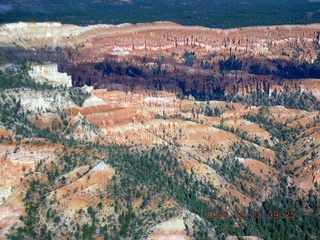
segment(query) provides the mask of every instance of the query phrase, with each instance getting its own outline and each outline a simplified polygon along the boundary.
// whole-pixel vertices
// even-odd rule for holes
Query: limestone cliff
[[[41,84],[44,83],[55,86],[62,86],[71,87],[72,85],[71,77],[66,74],[68,73],[62,73],[58,72],[58,67],[56,63],[45,63],[47,64],[39,65],[32,65],[31,68],[32,70],[29,71],[29,75],[34,79],[34,81]]]

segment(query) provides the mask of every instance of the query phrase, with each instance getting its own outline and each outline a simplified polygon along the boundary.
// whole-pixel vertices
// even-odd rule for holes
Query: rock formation
[[[319,54],[318,41],[318,34],[319,24],[300,26],[283,26],[253,27],[225,30],[182,26],[169,22],[157,22],[150,24],[143,24],[101,25],[81,27],[56,23],[27,23],[7,24],[1,25],[0,38],[0,45],[3,49],[3,55],[13,57],[24,56],[28,59],[33,60],[50,61],[58,63],[59,71],[68,73],[72,78],[72,85],[77,86],[89,85],[95,88],[106,88],[110,90],[138,91],[142,89],[159,90],[165,90],[173,93],[180,97],[191,95],[197,99],[223,99],[239,95],[244,96],[258,91],[269,94],[282,92],[284,84],[291,92],[308,91],[319,97],[317,80],[312,80],[319,76],[319,69],[312,66]],[[284,79],[294,79],[294,84],[286,84]],[[307,77],[311,81],[304,81]]]
[[[29,72],[30,77],[37,83],[43,84],[44,83],[55,86],[62,86],[71,87],[72,85],[71,77],[66,74],[68,73],[62,73],[58,72],[58,67],[56,63],[46,63],[43,65],[32,65],[31,67],[32,71],[31,69]]]

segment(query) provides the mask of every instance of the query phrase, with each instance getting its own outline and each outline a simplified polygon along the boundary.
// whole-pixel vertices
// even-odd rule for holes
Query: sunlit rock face
[[[46,83],[50,85],[57,86],[63,86],[70,87],[72,86],[72,82],[71,77],[66,74],[68,73],[62,73],[58,72],[58,67],[56,63],[47,63],[43,65],[32,65],[31,68],[32,70],[29,71],[29,75],[33,78],[35,82],[42,84],[42,83]]]
[[[183,26],[170,22],[155,22],[155,23],[108,25],[97,25],[82,27],[71,25],[63,25],[59,23],[23,23],[3,24],[0,28],[0,42],[1,46],[20,46],[26,48],[34,49],[39,47],[55,49],[56,47],[75,49],[80,55],[71,57],[78,63],[82,62],[97,61],[100,57],[101,61],[107,54],[111,54],[119,59],[135,55],[153,57],[155,60],[158,55],[169,56],[173,52],[178,53],[185,50],[191,50],[195,52],[196,56],[218,52],[231,54],[238,58],[246,56],[254,56],[258,57],[262,54],[267,57],[276,58],[282,55],[285,60],[284,51],[277,51],[283,49],[290,57],[295,52],[293,48],[298,47],[303,45],[306,49],[312,48],[314,43],[318,44],[319,24],[308,25],[304,26],[300,25],[293,25],[262,27],[251,27],[225,30],[219,29],[212,29],[201,27],[191,27]],[[302,60],[311,61],[316,56],[316,52],[314,51],[307,51],[299,57]]]
[[[305,25],[292,25],[238,28],[225,30],[183,26],[170,22],[155,22],[155,23],[108,25],[98,25],[82,27],[57,23],[18,23],[1,25],[0,38],[0,47],[4,48],[2,54],[7,56],[14,57],[24,56],[28,59],[54,62],[58,63],[59,72],[67,72],[72,78],[72,85],[77,86],[89,85],[98,88],[106,88],[110,90],[135,91],[147,90],[166,91],[173,93],[179,97],[191,95],[197,99],[207,100],[231,98],[236,95],[243,96],[259,91],[271,96],[273,92],[280,93],[286,88],[293,92],[310,92],[319,98],[319,84],[317,80],[317,74],[308,70],[316,60],[319,53],[319,24]],[[302,67],[306,68],[305,75],[293,74]],[[223,67],[220,62],[230,59]],[[225,68],[229,68],[233,71],[220,72]],[[55,76],[58,72],[52,71],[51,75]],[[65,80],[56,80],[59,84]],[[307,81],[299,81],[306,78],[310,79]],[[44,72],[37,68],[36,72]],[[294,80],[286,81],[287,77]],[[271,77],[275,73],[277,77]]]

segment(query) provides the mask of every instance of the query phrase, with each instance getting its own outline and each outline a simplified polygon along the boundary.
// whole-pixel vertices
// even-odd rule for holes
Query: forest
[[[190,2],[182,2],[178,0],[152,1],[143,0],[121,1],[116,0],[108,1],[97,1],[87,0],[75,1],[71,0],[62,2],[57,0],[51,1],[47,0],[41,1],[29,1],[25,4],[22,4],[17,1],[7,1],[2,1],[4,10],[0,17],[0,23],[6,23],[22,21],[30,22],[33,21],[37,22],[52,21],[80,25],[103,24],[111,24],[132,23],[162,21],[171,21],[185,25],[199,25],[214,28],[231,28],[248,26],[290,24],[305,24],[318,22],[320,15],[319,10],[320,6],[320,2],[303,0],[263,0],[259,1],[251,0],[244,1],[228,0],[205,0],[203,1],[197,0]]]
[[[311,239],[315,236],[320,237],[318,216],[319,212],[318,199],[310,190],[307,200],[303,199],[288,192],[286,178],[281,179],[280,186],[278,190],[260,206],[253,204],[246,209],[236,210],[244,214],[242,218],[238,219],[234,215],[218,216],[229,204],[217,196],[215,190],[205,182],[198,180],[193,176],[179,170],[179,159],[173,156],[175,149],[164,147],[153,147],[147,150],[136,150],[123,146],[101,146],[97,145],[85,146],[81,144],[68,143],[74,150],[68,153],[66,149],[61,155],[59,161],[62,167],[55,166],[51,171],[47,171],[39,164],[36,171],[47,175],[49,182],[45,182],[35,178],[32,181],[24,199],[27,214],[19,219],[24,222],[24,227],[20,227],[9,235],[7,239],[54,239],[54,233],[46,229],[45,225],[38,225],[40,220],[39,209],[44,207],[43,202],[50,191],[54,191],[57,180],[62,181],[60,177],[72,169],[88,164],[92,165],[88,152],[101,152],[109,158],[105,161],[116,168],[120,175],[112,180],[112,184],[101,193],[101,198],[112,195],[116,199],[114,207],[116,217],[115,221],[97,221],[96,216],[102,207],[101,203],[82,210],[91,216],[91,221],[82,226],[77,226],[74,231],[70,230],[70,234],[77,239],[94,239],[94,236],[104,236],[104,239],[140,239],[144,237],[143,227],[151,219],[158,221],[165,218],[174,216],[179,213],[179,207],[172,209],[163,209],[160,202],[157,209],[144,215],[143,211],[151,202],[151,196],[157,196],[163,199],[173,199],[178,202],[181,207],[185,208],[207,220],[207,224],[200,224],[198,231],[193,234],[194,239],[211,239],[208,235],[208,226],[215,226],[216,237],[223,240],[227,235],[244,236],[258,236],[264,239]],[[235,176],[238,171],[245,169],[241,164],[231,165],[225,163],[220,167],[215,167],[218,172],[225,175]],[[50,209],[54,202],[46,202],[47,208],[46,221],[58,224],[61,222],[59,215]],[[220,208],[202,200],[199,195],[207,197],[224,205]],[[133,202],[138,199],[143,199],[140,209],[133,211]],[[208,217],[208,212],[218,211],[216,215],[212,214]],[[249,175],[246,177],[252,180],[255,176]],[[236,221],[239,226],[235,227]],[[79,215],[83,214],[79,210]]]

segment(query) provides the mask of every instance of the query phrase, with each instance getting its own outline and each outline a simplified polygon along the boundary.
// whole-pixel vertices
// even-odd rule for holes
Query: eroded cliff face
[[[200,27],[188,27],[168,22],[156,22],[149,24],[144,24],[100,25],[81,27],[70,25],[62,25],[59,23],[27,23],[5,24],[1,26],[1,40],[0,42],[2,46],[19,46],[30,49],[40,47],[54,48],[59,47],[64,48],[69,47],[80,52],[83,57],[73,56],[72,60],[78,63],[94,61],[98,58],[104,59],[107,54],[111,54],[120,59],[126,56],[145,56],[147,55],[156,59],[157,56],[171,56],[173,52],[179,53],[192,48],[197,56],[203,56],[214,52],[230,54],[239,57],[247,56],[258,57],[263,53],[266,57],[277,58],[281,55],[286,59],[284,52],[292,56],[295,52],[294,48],[303,46],[306,51],[298,57],[308,62],[313,61],[316,56],[316,52],[307,50],[313,50],[314,44],[318,44],[317,38],[319,30],[319,24],[308,25],[304,26],[295,25],[289,26],[251,27],[246,28],[225,30]]]
[[[143,90],[165,90],[173,93],[180,97],[191,95],[197,99],[230,99],[236,96],[246,96],[251,93],[259,91],[269,95],[278,94],[286,90],[297,93],[310,92],[319,97],[318,91],[319,87],[317,79],[320,75],[318,64],[319,45],[318,38],[320,24],[307,25],[258,27],[225,30],[200,27],[187,27],[168,22],[157,22],[150,24],[99,25],[84,27],[54,23],[29,23],[5,24],[1,26],[0,37],[0,46],[4,48],[4,55],[13,56],[26,55],[28,59],[41,60],[49,60],[59,63],[59,71],[66,72],[71,75],[74,87],[86,85],[113,90],[137,91]],[[289,85],[285,79],[294,79]],[[24,50],[16,52],[17,47]],[[305,82],[306,77],[311,80]]]
[[[35,64],[31,66],[31,70],[29,72],[30,77],[37,83],[43,84],[44,83],[55,86],[61,86],[70,87],[72,86],[72,82],[71,77],[66,74],[67,73],[62,73],[58,72],[58,68],[57,64],[47,63],[43,65],[41,65]]]

